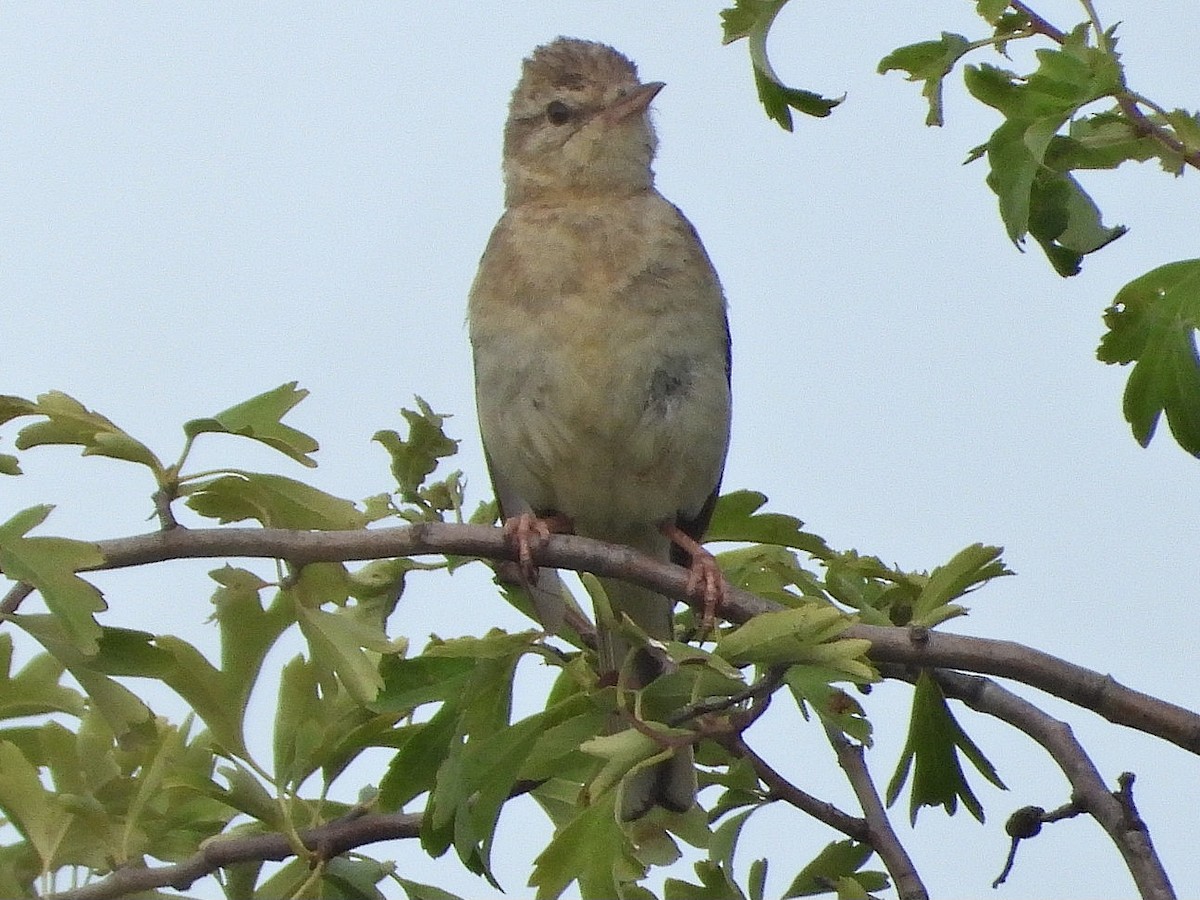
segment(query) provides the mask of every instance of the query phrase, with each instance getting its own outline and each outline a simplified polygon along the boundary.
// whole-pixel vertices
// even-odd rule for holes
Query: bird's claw
[[[728,592],[728,584],[713,555],[705,550],[700,553],[693,554],[685,588],[687,592],[703,602],[701,624],[703,632],[711,631],[715,624],[716,614],[726,599]]]
[[[693,538],[677,526],[669,524],[661,529],[669,539],[687,552],[691,558],[685,590],[691,596],[702,601],[701,630],[708,633],[714,626],[717,612],[728,597],[728,583],[718,565],[714,556]]]
[[[530,512],[524,512],[506,519],[503,523],[502,529],[506,539],[516,554],[520,576],[526,585],[536,584],[538,567],[533,558],[534,553],[556,532],[568,532],[574,527],[567,517],[557,514],[542,517]]]
[[[505,520],[502,527],[505,538],[516,553],[519,570],[522,580],[529,585],[537,581],[537,567],[533,560],[533,552],[548,539],[551,533],[549,526],[546,522],[530,512],[524,512]]]

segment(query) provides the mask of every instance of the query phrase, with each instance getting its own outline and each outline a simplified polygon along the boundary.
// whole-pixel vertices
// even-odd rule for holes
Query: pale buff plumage
[[[723,293],[706,254],[688,220],[654,189],[651,163],[656,142],[646,108],[662,85],[639,83],[633,64],[610,47],[591,42],[561,39],[540,48],[525,62],[505,131],[506,210],[491,236],[469,299],[469,320],[476,370],[477,401],[484,445],[502,509],[520,540],[528,540],[528,515],[567,517],[580,535],[626,544],[662,559],[670,558],[672,542],[685,545],[702,589],[713,593],[715,567],[690,539],[701,538],[720,481],[728,440],[730,408],[728,334]],[[626,783],[622,816],[636,818],[656,804],[678,810],[691,806],[696,785],[690,751]],[[657,594],[617,582],[604,583],[615,611],[629,615],[652,639],[672,639],[672,603]],[[607,671],[617,671],[629,650],[623,640],[601,629],[601,662]]]

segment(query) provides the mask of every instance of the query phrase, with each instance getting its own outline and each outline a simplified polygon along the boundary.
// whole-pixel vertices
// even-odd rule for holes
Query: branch
[[[115,870],[111,875],[87,885],[48,895],[46,900],[105,900],[166,887],[181,891],[188,889],[194,882],[222,868],[241,862],[284,860],[296,855],[287,835],[273,834],[214,839],[185,861],[174,865],[151,868],[129,866]],[[323,859],[329,859],[364,845],[381,841],[418,837],[423,815],[416,813],[368,814],[331,821],[319,827],[300,832],[300,837],[306,847]]]
[[[918,629],[857,624],[844,631],[844,637],[868,639],[872,644],[869,655],[873,661],[931,668],[959,669],[1017,680],[1095,712],[1112,722],[1161,738],[1200,755],[1200,716],[1182,707],[1123,686],[1113,678],[1017,643]],[[410,526],[362,530],[319,532],[256,528],[174,529],[95,543],[106,561],[93,570],[117,569],[175,559],[232,557],[283,559],[297,566],[313,562],[355,561],[427,555],[458,555],[513,561],[513,552],[499,527],[421,522]],[[533,554],[538,566],[579,570],[629,581],[699,608],[700,604],[687,592],[687,570],[652,559],[632,549],[575,535],[551,535]],[[737,623],[783,607],[732,586],[720,612],[726,620]],[[10,596],[24,589],[17,584]]]
[[[1072,805],[1087,812],[1099,822],[1119,850],[1143,898],[1172,900],[1175,896],[1168,877],[1155,852],[1147,828],[1133,806],[1127,776],[1121,778],[1122,791],[1115,795],[1109,791],[1091,759],[1075,738],[1068,724],[1056,719],[989,679],[938,670],[934,675],[946,695],[962,701],[972,709],[997,717],[1028,735],[1045,749],[1067,777],[1072,789]],[[889,676],[915,682],[916,674],[887,667]]]
[[[929,895],[911,859],[893,829],[865,763],[862,746],[852,743],[840,732],[826,724],[825,729],[827,737],[835,751],[838,761],[858,799],[866,820],[869,845],[877,852],[894,881],[900,900],[928,900]]]

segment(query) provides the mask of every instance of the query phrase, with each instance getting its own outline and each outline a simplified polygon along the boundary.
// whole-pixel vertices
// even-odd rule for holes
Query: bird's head
[[[522,75],[511,100],[504,141],[504,170],[508,204],[559,194],[625,194],[647,189],[654,183],[651,163],[657,141],[646,110],[663,85],[659,82],[640,83],[633,62],[606,44],[561,37],[537,49],[524,61]]]

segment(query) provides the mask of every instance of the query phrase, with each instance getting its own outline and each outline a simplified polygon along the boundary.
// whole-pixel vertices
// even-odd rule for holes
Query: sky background
[[[668,83],[653,105],[660,139],[658,186],[695,224],[727,289],[734,346],[734,422],[725,489],[755,488],[839,549],[855,548],[911,570],[933,568],[973,541],[1000,544],[1017,575],[972,595],[970,615],[947,630],[1027,643],[1193,709],[1200,708],[1194,645],[1200,465],[1161,434],[1147,451],[1133,442],[1119,406],[1127,372],[1095,361],[1102,311],[1123,284],[1162,263],[1198,256],[1196,173],[1176,181],[1150,164],[1082,176],[1107,218],[1132,230],[1064,281],[1034,248],[1021,255],[1005,237],[982,164],[960,165],[1000,122],[950,80],[945,129],[926,129],[920,87],[874,69],[890,49],[950,30],[981,37],[972,3],[792,3],[777,21],[769,49],[788,83],[848,99],[825,121],[799,117],[792,135],[767,120],[755,100],[745,45],[720,46],[719,3],[444,3],[23,3],[0,6],[0,393],[68,392],[173,460],[183,440],[180,425],[292,380],[313,392],[288,421],[321,440],[315,473],[235,439],[211,437],[193,455],[194,469],[226,465],[275,470],[357,499],[390,487],[386,453],[369,439],[418,394],[451,419],[473,505],[488,493],[474,419],[464,300],[489,231],[501,211],[500,133],[522,57],[559,33],[609,42],[636,60],[643,78]],[[1011,788],[1003,793],[974,778],[988,823],[925,809],[910,840],[904,799],[893,817],[934,895],[1093,899],[1134,892],[1115,849],[1090,819],[1055,824],[1022,848],[1008,885],[990,890],[1008,849],[1002,822],[1018,806],[1064,804],[1069,788],[1043,752],[1019,733],[963,710],[960,718]],[[1025,690],[1018,691],[1068,720],[1111,785],[1125,769],[1138,773],[1135,797],[1180,896],[1200,896],[1192,816],[1200,800],[1200,761],[1183,751]],[[25,477],[0,481],[0,520],[36,502],[59,504],[41,533],[96,539],[148,531],[151,486],[139,468],[54,447],[21,455]],[[1131,86],[1167,107],[1200,107],[1200,11],[1165,0],[1100,3],[1105,25],[1117,21]],[[95,576],[112,609],[106,621],[176,633],[215,653],[206,563]],[[480,566],[413,584],[392,624],[414,640],[528,626],[497,597]],[[757,725],[752,742],[807,791],[855,809],[819,729],[788,712]],[[782,809],[756,816],[738,859],[772,858],[769,894],[778,897],[798,867],[838,834]],[[531,802],[506,811],[493,859],[509,897],[522,897],[530,861],[548,830]],[[864,701],[877,729],[869,760],[882,786],[903,744],[909,689],[884,685]],[[372,848],[407,876],[476,897],[500,896],[448,858],[433,864],[412,841]],[[1033,6],[1063,28],[1083,17],[1077,2],[1041,0]],[[539,672],[527,673],[521,712],[536,708]],[[12,452],[12,426],[0,433],[0,452]],[[270,657],[277,667],[298,650],[294,644]],[[272,696],[254,700],[270,722]]]

